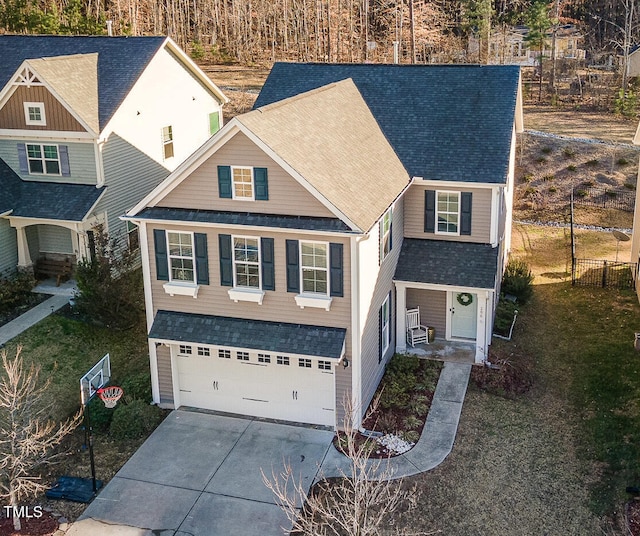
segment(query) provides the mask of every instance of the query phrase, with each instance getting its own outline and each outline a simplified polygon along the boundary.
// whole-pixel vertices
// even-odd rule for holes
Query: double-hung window
[[[456,192],[438,191],[436,201],[436,218],[437,224],[436,229],[436,233],[449,234],[459,234],[460,208],[460,193]]]
[[[193,242],[193,234],[188,232],[181,232],[167,231],[167,240],[169,263],[169,271],[170,281],[177,281],[191,283],[195,283],[195,260]]]
[[[254,200],[254,191],[253,168],[249,167],[240,167],[232,166],[231,170],[232,172],[232,185],[233,199]]]
[[[174,156],[174,146],[172,126],[167,126],[162,128],[162,138],[163,152],[163,156],[165,160],[170,158]]]
[[[379,357],[379,362],[381,361],[389,347],[390,343],[390,299],[388,294],[387,296],[382,304],[380,311],[380,345],[381,345]]]
[[[380,221],[379,227],[380,241],[379,247],[380,253],[380,262],[382,262],[390,252],[392,247],[391,236],[392,208],[389,208],[385,213]]]
[[[253,237],[233,236],[234,287],[252,288],[261,289],[260,270],[260,239]]]
[[[26,125],[42,126],[46,126],[46,120],[44,103],[40,102],[24,102],[24,106],[25,120]]]
[[[329,295],[328,268],[328,244],[321,242],[310,242],[300,241],[300,260],[302,288],[302,293]]]
[[[60,159],[57,145],[27,144],[26,147],[28,167],[30,174],[60,175]]]

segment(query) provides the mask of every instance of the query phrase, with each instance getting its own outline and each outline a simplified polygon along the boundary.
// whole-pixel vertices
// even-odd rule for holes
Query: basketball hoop
[[[101,400],[103,401],[106,408],[114,408],[118,400],[122,397],[123,393],[123,389],[117,386],[109,386],[97,390],[97,393]]]

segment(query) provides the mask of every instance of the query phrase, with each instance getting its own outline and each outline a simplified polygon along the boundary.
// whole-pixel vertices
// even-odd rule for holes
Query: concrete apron
[[[262,472],[271,479],[272,472],[281,473],[285,463],[289,463],[296,478],[309,489],[330,446],[333,436],[331,431],[177,410],[173,411],[100,493],[67,534],[73,536],[89,534],[129,536],[159,534],[170,536],[205,535],[282,536],[283,528],[290,529],[291,524],[262,480]]]

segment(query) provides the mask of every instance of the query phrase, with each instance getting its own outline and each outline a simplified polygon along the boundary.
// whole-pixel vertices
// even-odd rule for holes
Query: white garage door
[[[315,358],[301,359],[296,357],[222,349],[183,346],[180,353],[176,351],[173,358],[177,363],[179,390],[179,405],[275,419],[331,426],[335,426],[335,415],[334,366],[332,362]]]

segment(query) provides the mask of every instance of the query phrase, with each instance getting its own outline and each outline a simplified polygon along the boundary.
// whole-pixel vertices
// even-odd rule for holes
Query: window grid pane
[[[328,294],[327,254],[327,244],[303,242],[301,244],[301,255],[302,291],[307,293]]]
[[[35,121],[39,122],[43,120],[42,119],[41,111],[40,107],[35,107],[29,106],[28,109],[28,113],[30,121]]]
[[[459,193],[453,192],[438,192],[437,209],[437,232],[457,234],[458,232],[459,214]]]
[[[236,286],[241,287],[260,288],[260,277],[259,260],[260,260],[258,239],[242,237],[234,237],[234,258],[236,282]]]
[[[55,145],[46,145],[26,144],[29,172],[35,174],[47,174],[60,175],[60,164],[58,152],[58,147]]]
[[[171,280],[195,282],[194,262],[192,242],[192,235],[189,233],[184,233],[168,232],[168,244]]]
[[[253,187],[252,168],[233,168],[233,177],[234,197],[236,198],[253,199]]]

